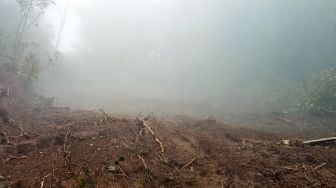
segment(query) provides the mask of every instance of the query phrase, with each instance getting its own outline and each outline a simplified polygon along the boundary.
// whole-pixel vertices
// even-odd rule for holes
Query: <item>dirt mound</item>
[[[75,111],[65,108],[52,108],[37,112],[26,110],[19,115],[15,114],[10,117],[16,119],[15,124],[1,124],[2,139],[7,140],[0,145],[0,187],[148,187],[307,187],[336,187],[336,149],[333,148],[279,145],[281,137],[274,134],[265,133],[251,129],[235,127],[207,120],[201,121],[185,117],[179,117],[172,119],[162,119],[153,116],[137,118],[133,117],[112,116],[103,112]]]

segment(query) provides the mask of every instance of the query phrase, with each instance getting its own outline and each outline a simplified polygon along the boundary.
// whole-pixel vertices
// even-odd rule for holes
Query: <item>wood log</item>
[[[317,145],[321,145],[329,143],[336,142],[336,137],[332,137],[328,138],[324,138],[311,140],[305,141],[304,140],[303,144],[312,146]]]

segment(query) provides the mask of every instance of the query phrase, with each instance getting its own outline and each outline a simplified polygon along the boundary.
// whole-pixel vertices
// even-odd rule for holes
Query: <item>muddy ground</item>
[[[276,115],[248,119],[252,117],[231,119],[228,124],[220,123],[213,119],[199,120],[183,116],[172,118],[161,118],[154,115],[127,116],[114,115],[99,111],[76,111],[66,108],[50,108],[39,111],[25,110],[9,115],[10,123],[1,123],[0,140],[0,187],[101,187],[243,187],[336,187],[336,150],[334,146],[323,146],[315,147],[302,145],[299,139],[306,139],[320,136],[315,129],[298,127],[296,119],[285,119]],[[335,135],[335,131],[332,125],[325,134],[330,135]],[[285,145],[280,142],[284,139],[289,139],[293,142],[289,145]],[[273,122],[272,128],[265,128],[265,122]]]

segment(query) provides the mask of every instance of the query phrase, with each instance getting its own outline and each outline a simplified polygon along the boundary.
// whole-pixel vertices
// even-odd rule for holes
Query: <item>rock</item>
[[[16,150],[18,154],[23,154],[23,155],[28,153],[37,149],[37,143],[34,141],[26,141],[21,143],[20,143],[16,146]]]

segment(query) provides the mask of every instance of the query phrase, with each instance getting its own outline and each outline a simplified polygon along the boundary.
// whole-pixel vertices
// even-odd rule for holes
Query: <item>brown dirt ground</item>
[[[10,118],[16,120],[9,125],[1,124],[0,144],[0,187],[106,187],[277,187],[336,187],[336,149],[332,147],[310,147],[299,144],[287,145],[282,145],[278,142],[285,138],[294,139],[295,135],[287,136],[246,128],[228,125],[208,120],[197,120],[184,116],[168,119],[150,116],[147,121],[159,139],[163,142],[164,153],[160,152],[160,147],[153,137],[135,117],[113,115],[90,111],[73,111],[67,108],[51,108],[36,112],[24,109],[20,113],[12,114]],[[20,126],[24,132],[20,131]]]

